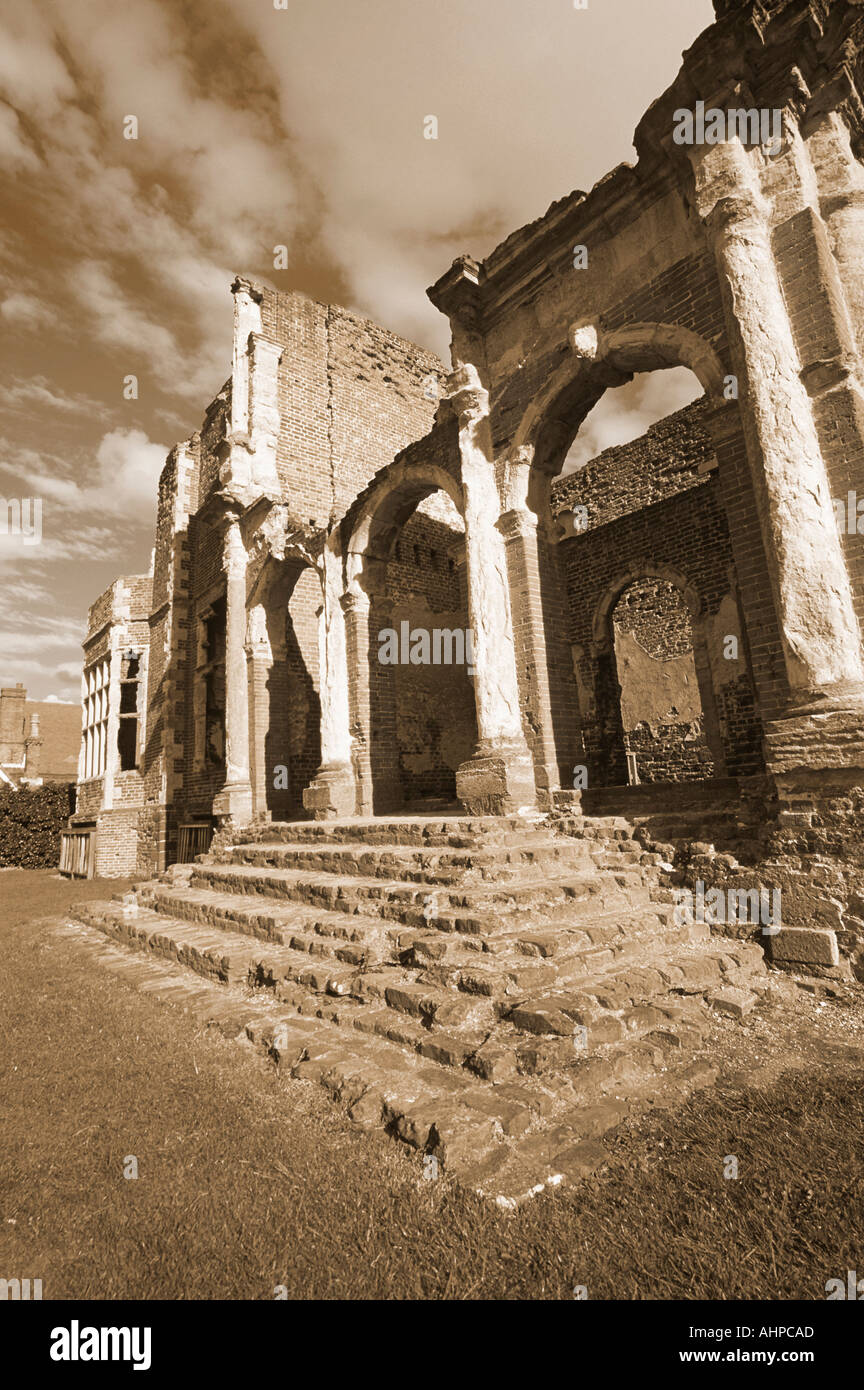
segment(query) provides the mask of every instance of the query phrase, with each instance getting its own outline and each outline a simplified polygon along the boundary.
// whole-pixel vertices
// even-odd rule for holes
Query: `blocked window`
[[[141,659],[140,653],[129,651],[123,655],[121,662],[120,699],[118,738],[119,771],[133,771],[137,766],[140,673]]]
[[[197,767],[225,765],[225,661],[226,639],[226,601],[223,597],[214,601],[198,619],[197,630],[198,651],[193,700],[195,713],[195,763]]]

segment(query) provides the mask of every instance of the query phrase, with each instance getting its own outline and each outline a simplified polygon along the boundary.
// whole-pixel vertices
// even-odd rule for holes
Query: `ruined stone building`
[[[452,364],[345,310],[238,278],[233,285],[234,338],[230,375],[194,434],[171,451],[160,479],[153,573],[120,578],[90,609],[83,679],[83,736],[75,827],[93,835],[98,874],[154,874],[207,848],[212,831],[303,819],[384,816],[452,805],[466,814],[502,816],[528,811],[618,811],[671,785],[705,783],[704,801],[755,814],[761,860],[784,886],[793,953],[831,968],[862,955],[864,783],[864,536],[838,524],[837,501],[864,488],[864,201],[861,6],[846,0],[715,0],[716,21],[689,49],[677,76],[636,127],[637,163],[620,165],[589,192],[573,191],[478,262],[461,256],[428,291],[452,328]],[[692,371],[703,395],[633,443],[608,450],[576,473],[563,470],[583,420],[605,392],[642,373],[676,366]],[[676,114],[699,107],[727,118],[724,139],[676,140]],[[780,112],[780,148],[765,148],[760,111]],[[398,657],[381,659],[385,632],[396,633]]]

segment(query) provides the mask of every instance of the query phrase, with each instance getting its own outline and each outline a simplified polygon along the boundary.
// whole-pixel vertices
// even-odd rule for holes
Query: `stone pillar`
[[[742,413],[763,537],[770,563],[790,698],[789,715],[858,698],[864,686],[860,636],[846,564],[833,513],[829,482],[806,389],[773,254],[769,211],[758,187],[751,162],[738,141],[691,150],[696,179],[696,199],[724,282],[729,286],[747,392],[742,391]]]
[[[843,292],[860,355],[864,355],[864,170],[852,151],[848,126],[839,111],[832,110],[812,119],[805,131],[807,148],[818,185],[819,205],[828,232],[829,242],[838,267]]]
[[[269,728],[269,703],[268,681],[273,662],[273,656],[267,628],[266,610],[262,604],[249,609],[245,649],[249,675],[250,697],[251,760],[250,775],[253,811],[256,818],[268,816],[268,782],[274,775],[274,768],[267,766],[266,741]]]
[[[501,506],[494,475],[487,393],[481,386],[477,370],[470,364],[457,368],[450,378],[450,401],[458,417],[462,483],[464,489],[469,620],[473,633],[478,744],[475,754],[456,771],[457,797],[471,814],[508,814],[537,803],[533,763],[522,728],[504,538],[496,526]]]
[[[223,568],[226,575],[225,734],[226,782],[213,801],[213,815],[238,825],[248,824],[254,814],[250,773],[249,696],[246,654],[246,578],[247,556],[238,518],[231,513],[226,519],[223,547]]]
[[[322,556],[323,578],[323,601],[318,613],[321,763],[314,780],[303,792],[303,805],[317,819],[351,816],[357,812],[357,793],[352,757],[348,677],[348,648],[342,602],[342,562],[335,533],[328,541]]]
[[[353,730],[354,764],[357,781],[357,813],[366,816],[373,815],[374,803],[370,738],[369,618],[371,605],[369,595],[358,586],[352,586],[342,597],[341,603],[345,622],[347,663],[351,676],[351,725]]]
[[[276,448],[280,427],[278,396],[278,370],[282,354],[282,348],[263,334],[261,312],[262,293],[248,280],[239,277],[233,282],[234,312],[230,429],[226,440],[227,452],[220,468],[220,481],[224,489],[248,506],[260,496],[279,497],[280,491],[276,461]]]
[[[579,759],[578,697],[567,640],[568,621],[565,583],[544,525],[535,513],[521,506],[503,513],[496,525],[505,539],[510,580],[514,643],[525,686],[521,693],[529,724],[536,730],[533,745],[535,779],[539,798],[545,804],[551,804],[553,790],[572,787],[572,768]]]

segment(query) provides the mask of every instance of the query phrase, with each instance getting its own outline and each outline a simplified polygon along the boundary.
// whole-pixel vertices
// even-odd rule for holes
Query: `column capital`
[[[528,538],[536,536],[540,525],[539,519],[534,512],[519,508],[515,508],[501,514],[495,525],[508,543],[518,538]]]
[[[460,427],[464,428],[487,416],[489,412],[489,395],[483,386],[476,366],[471,362],[460,364],[446,380],[447,397],[459,420]]]
[[[349,615],[369,612],[371,605],[371,600],[369,595],[366,591],[359,588],[346,590],[340,597],[339,602],[345,614]]]

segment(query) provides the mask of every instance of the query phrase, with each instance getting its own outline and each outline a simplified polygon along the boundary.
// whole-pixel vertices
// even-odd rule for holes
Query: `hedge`
[[[38,868],[55,867],[59,864],[60,834],[74,808],[74,783],[49,783],[40,787],[15,789],[7,787],[0,788],[0,867]]]

